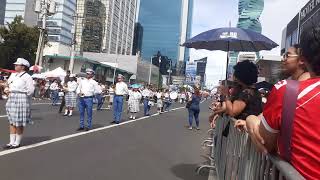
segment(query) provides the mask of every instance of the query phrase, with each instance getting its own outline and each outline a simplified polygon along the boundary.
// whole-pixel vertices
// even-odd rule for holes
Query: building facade
[[[128,55],[132,54],[133,38],[134,34],[135,18],[136,14],[137,4],[136,0],[77,0],[77,14],[78,16],[76,28],[76,52],[80,53],[85,52],[99,52],[111,54],[117,54]],[[93,46],[92,46],[94,42],[97,43]],[[100,7],[96,7],[99,3]]]
[[[34,12],[35,0],[6,0],[6,3],[1,2],[4,0],[0,0],[0,5],[5,4],[4,20],[4,24],[11,23],[14,19],[17,16],[21,16],[23,19],[23,21],[26,25],[31,26],[35,26],[37,25],[37,21],[38,15]],[[1,18],[1,8],[4,8],[0,6],[0,20]],[[0,23],[1,25],[1,20]]]
[[[286,51],[289,47],[295,44],[299,43],[301,32],[308,27],[319,25],[320,21],[320,0],[310,0],[298,13],[288,24],[284,29],[283,31],[281,47],[281,51],[282,53]]]
[[[5,12],[6,4],[6,0],[0,0],[0,25],[4,25]]]
[[[72,36],[72,31],[74,22],[74,18],[76,7],[76,0],[56,0],[57,5],[56,12],[53,16],[49,16],[47,19],[47,23],[48,37],[49,42],[56,42],[65,45],[71,45],[73,37]]]
[[[202,88],[206,83],[206,69],[207,61],[207,57],[197,60],[194,61],[197,63],[197,70],[196,72],[197,76],[200,76],[200,83],[199,83],[201,86]]]
[[[190,38],[191,34],[192,16],[193,8],[193,0],[177,0],[173,1],[169,0],[164,0],[160,1],[156,0],[140,0],[140,7],[139,12],[138,21],[143,28],[143,33],[141,53],[143,60],[148,60],[158,52],[172,60],[173,66],[177,66],[178,62],[186,62],[189,58],[189,51],[183,47],[180,47],[180,45]]]

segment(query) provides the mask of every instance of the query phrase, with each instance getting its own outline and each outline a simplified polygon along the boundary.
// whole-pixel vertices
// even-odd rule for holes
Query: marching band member
[[[72,116],[73,111],[74,107],[76,107],[77,98],[77,94],[76,92],[78,85],[77,81],[76,83],[75,75],[71,74],[70,77],[69,81],[65,90],[66,92],[65,96],[65,100],[66,106],[64,116]],[[69,115],[68,113],[69,111]]]
[[[91,69],[86,69],[87,78],[81,79],[79,85],[77,89],[77,93],[79,97],[79,101],[78,106],[79,104],[80,120],[80,126],[78,130],[79,131],[84,130],[89,131],[92,127],[92,120],[93,104],[93,100],[94,96],[97,91],[98,87],[97,89],[98,83],[93,79],[95,72]],[[87,121],[88,125],[85,129],[84,120],[85,110],[87,113]]]
[[[59,86],[57,82],[57,80],[54,80],[52,84],[51,83],[49,90],[50,88],[51,94],[52,106],[56,106],[59,99]]]
[[[128,94],[128,87],[126,83],[124,81],[123,83],[124,79],[123,75],[119,74],[117,78],[117,81],[119,82],[116,83],[115,92],[113,103],[113,109],[114,121],[110,123],[115,124],[119,124],[121,120],[122,108],[123,108],[124,96]]]
[[[159,115],[161,112],[162,114],[163,106],[163,94],[160,88],[157,93],[157,107]]]
[[[22,58],[18,58],[14,64],[16,73],[12,73],[10,77],[7,82],[9,87],[5,92],[10,95],[6,104],[6,110],[10,126],[10,142],[4,147],[8,149],[11,148],[16,148],[20,147],[20,145],[25,126],[31,121],[31,97],[35,90],[32,77],[26,72],[30,65],[28,61]]]
[[[148,116],[150,115],[149,112],[150,110],[149,101],[152,95],[152,91],[148,89],[151,87],[146,86],[144,90],[142,92],[143,99],[144,109],[144,116]]]
[[[133,86],[132,89],[132,91],[130,91],[129,96],[129,110],[131,114],[130,117],[130,119],[136,119],[136,115],[140,110],[140,101],[142,97],[141,93],[139,91],[139,87],[137,86]]]

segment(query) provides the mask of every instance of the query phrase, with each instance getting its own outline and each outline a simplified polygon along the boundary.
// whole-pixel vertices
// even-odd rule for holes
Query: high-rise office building
[[[6,0],[0,0],[0,25],[4,25],[5,10],[6,6]]]
[[[156,55],[159,50],[162,55],[166,56],[173,61],[173,66],[176,66],[179,61],[184,62],[189,59],[189,51],[180,45],[190,38],[191,34],[192,17],[193,7],[193,0],[160,0],[162,1],[154,0],[140,0],[140,7],[139,12],[138,21],[143,28],[143,33],[141,55],[144,60],[149,60],[152,56]]]
[[[26,25],[31,26],[35,26],[37,25],[37,21],[38,15],[34,12],[35,0],[7,0],[5,6],[4,24],[12,22],[16,16],[21,16],[23,19],[23,21]],[[1,16],[1,14],[0,14],[0,18]],[[1,13],[1,10],[0,11],[0,12]]]
[[[134,31],[134,35],[133,46],[132,55],[136,55],[141,53],[142,46],[143,32],[143,28],[140,23],[136,23],[135,26]]]
[[[238,9],[239,17],[237,26],[238,28],[249,29],[259,33],[261,33],[262,29],[262,27],[259,19],[261,15],[264,8],[264,0],[239,0]],[[229,57],[228,74],[228,78],[232,78],[233,70],[233,66],[237,63],[239,59],[238,58],[239,53],[237,52],[230,52]],[[252,54],[252,56],[254,56],[258,57],[260,55],[256,54]]]
[[[76,0],[56,0],[57,6],[56,12],[53,16],[49,16],[47,19],[48,38],[49,42],[58,42],[65,45],[71,45],[72,41],[72,33],[71,33],[73,26],[74,20],[73,16],[75,15],[76,4]]]
[[[102,30],[103,33],[101,35],[101,29],[92,31],[96,31],[96,35],[99,36],[96,43],[101,44],[100,52],[111,54],[132,55],[133,38],[134,34],[135,18],[136,14],[137,4],[136,0],[101,0],[101,7],[105,8],[105,13],[101,13],[101,8],[94,9],[95,13],[95,19],[104,19],[104,22],[98,21],[103,25]],[[85,36],[84,25],[92,16],[87,13],[90,8],[86,2],[91,0],[77,0],[77,13],[79,17],[77,21],[76,34],[76,39],[77,43],[76,47],[76,51],[80,53],[84,51],[98,52],[96,48],[92,49],[88,48],[84,48],[84,38]]]

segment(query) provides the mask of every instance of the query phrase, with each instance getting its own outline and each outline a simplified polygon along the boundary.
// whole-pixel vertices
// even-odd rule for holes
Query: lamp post
[[[150,86],[151,82],[152,70],[152,61],[155,56],[151,56],[150,60],[149,71],[149,78],[148,83]]]

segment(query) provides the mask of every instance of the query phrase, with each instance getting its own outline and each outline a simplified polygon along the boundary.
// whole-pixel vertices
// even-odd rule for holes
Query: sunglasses
[[[295,57],[299,57],[299,55],[295,54],[289,54],[289,52],[285,52],[287,53],[284,53],[282,57],[282,61],[286,61],[288,58]]]

